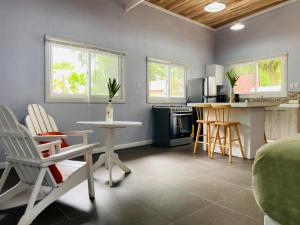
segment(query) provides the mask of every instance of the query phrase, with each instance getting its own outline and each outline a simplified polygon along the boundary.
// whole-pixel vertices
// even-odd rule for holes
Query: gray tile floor
[[[253,197],[251,186],[251,173],[252,161],[235,158],[232,164],[228,163],[228,158],[216,154],[213,160],[208,159],[204,152],[200,151],[198,155],[192,155],[192,146],[187,145],[170,149],[147,146],[123,150],[119,152],[120,157],[132,170],[131,174],[125,177],[120,169],[114,168],[113,175],[115,183],[113,188],[109,188],[107,184],[108,173],[102,168],[95,171],[95,177],[96,197],[94,203],[89,200],[87,192],[87,183],[85,182],[63,196],[49,207],[35,220],[33,224],[48,225],[146,225],[258,225],[263,224],[263,215],[258,208]],[[0,225],[12,225],[16,223],[24,212],[25,206],[0,211]]]

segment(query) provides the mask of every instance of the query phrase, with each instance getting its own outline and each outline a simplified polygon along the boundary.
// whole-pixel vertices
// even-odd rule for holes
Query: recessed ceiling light
[[[235,31],[244,29],[245,27],[245,25],[241,23],[237,23],[233,25],[233,27],[232,25],[230,29]]]
[[[215,1],[205,6],[204,10],[208,12],[219,12],[225,9],[226,7],[226,5],[225,4],[220,2]]]

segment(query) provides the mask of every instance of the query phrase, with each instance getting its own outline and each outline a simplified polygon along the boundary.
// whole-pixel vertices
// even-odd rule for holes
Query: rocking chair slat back
[[[32,165],[27,162],[40,162],[42,158],[33,139],[31,135],[25,127],[19,123],[12,111],[4,106],[0,105],[0,142],[3,147],[7,157],[7,161],[12,164],[19,176],[22,181],[26,183],[33,184],[35,183],[41,167]],[[45,181],[45,185],[53,187],[57,185],[53,178],[52,174],[50,172],[47,168],[47,173]]]
[[[29,114],[26,118],[26,124],[32,134],[38,135],[39,133],[50,132],[54,132],[58,131],[57,125],[56,124],[53,118],[49,115],[48,115],[42,106],[37,104],[31,104],[28,106],[28,110]]]

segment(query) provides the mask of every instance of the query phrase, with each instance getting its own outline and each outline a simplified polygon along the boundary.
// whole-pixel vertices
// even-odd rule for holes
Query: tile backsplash
[[[300,92],[288,92],[288,96],[287,97],[275,98],[276,97],[272,98],[260,98],[262,97],[256,98],[249,98],[248,100],[251,102],[261,102],[259,101],[273,102],[288,103],[289,100],[296,100],[300,101]],[[243,101],[246,99],[241,99],[241,101]]]

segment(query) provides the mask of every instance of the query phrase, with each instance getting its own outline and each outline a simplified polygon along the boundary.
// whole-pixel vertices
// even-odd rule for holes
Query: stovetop
[[[153,105],[153,107],[151,108],[158,109],[168,109],[172,112],[192,112],[192,107],[190,107],[182,105]]]

